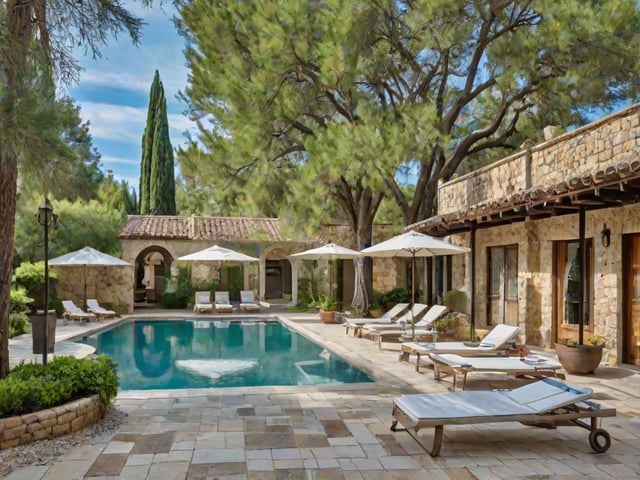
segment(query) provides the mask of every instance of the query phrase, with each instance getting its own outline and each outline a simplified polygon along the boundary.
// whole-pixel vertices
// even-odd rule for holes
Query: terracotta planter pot
[[[570,374],[586,374],[593,373],[600,363],[602,356],[603,346],[579,345],[569,345],[556,343],[555,347],[558,360],[562,365],[566,372]]]
[[[331,323],[335,323],[335,311],[322,311],[321,309],[320,314],[320,318],[323,323],[327,324]]]

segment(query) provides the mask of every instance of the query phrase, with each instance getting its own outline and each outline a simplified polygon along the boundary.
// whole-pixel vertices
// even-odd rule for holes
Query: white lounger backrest
[[[206,291],[197,291],[195,295],[195,303],[198,304],[209,304],[211,303],[210,298],[210,292]]]
[[[382,315],[382,317],[375,319],[375,323],[391,323],[396,321],[400,315],[404,313],[409,307],[409,303],[398,303]]]
[[[241,291],[240,294],[241,302],[244,303],[249,303],[254,304],[255,300],[253,291]]]
[[[71,301],[69,300],[63,300],[62,303],[65,310],[71,313],[76,314],[83,314],[86,312],[84,312]]]
[[[433,323],[439,319],[443,315],[448,311],[448,307],[441,305],[435,305],[431,306],[421,319],[416,323],[416,327],[431,327]]]
[[[428,310],[429,306],[424,304],[419,303],[415,303],[411,309],[403,314],[402,316],[398,318],[397,322],[403,322],[411,325],[412,320],[416,318],[416,326],[424,326],[418,324],[419,319],[424,315],[427,310]]]
[[[218,291],[216,292],[215,293],[215,303],[219,305],[229,305],[230,303],[229,296],[229,292],[227,291]]]
[[[535,382],[504,393],[507,396],[520,404],[527,405],[540,414],[555,408],[574,403],[590,398],[593,393],[591,388],[571,385],[556,379],[547,378],[540,381]]]
[[[488,347],[492,347],[499,348],[515,336],[519,332],[519,327],[505,324],[498,324],[493,328],[481,342],[479,346]]]

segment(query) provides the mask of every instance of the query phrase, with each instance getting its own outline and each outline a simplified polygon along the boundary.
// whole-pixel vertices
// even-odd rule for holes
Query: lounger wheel
[[[606,430],[602,429],[595,429],[589,433],[589,442],[591,447],[594,451],[598,453],[602,453],[606,452],[609,448],[611,444],[611,439],[609,434]]]

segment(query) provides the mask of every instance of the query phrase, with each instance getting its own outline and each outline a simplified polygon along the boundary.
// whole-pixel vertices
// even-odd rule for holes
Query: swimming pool
[[[310,340],[276,321],[244,320],[132,320],[118,325],[111,329],[77,340],[95,347],[97,353],[110,355],[118,364],[118,376],[121,390],[167,389],[281,385],[304,385],[373,382],[369,376]]]

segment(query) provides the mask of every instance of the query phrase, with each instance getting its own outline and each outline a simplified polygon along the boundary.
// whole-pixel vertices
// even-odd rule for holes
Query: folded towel
[[[435,347],[436,347],[434,343],[432,343],[418,342],[417,345],[424,348],[431,349],[435,349]]]
[[[493,343],[489,342],[484,342],[484,341],[479,344],[480,347],[491,348],[495,347],[497,346]]]
[[[470,347],[476,347],[480,346],[480,343],[478,342],[474,342],[466,341],[462,343],[465,344],[463,345]]]

